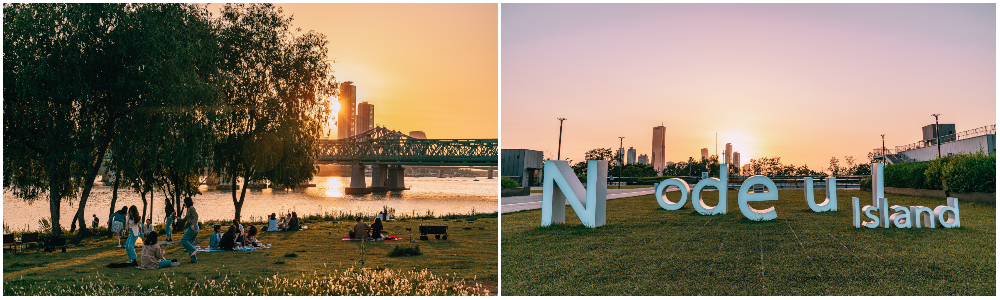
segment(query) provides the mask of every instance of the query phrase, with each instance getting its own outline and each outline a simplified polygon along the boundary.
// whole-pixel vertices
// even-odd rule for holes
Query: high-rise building
[[[619,148],[617,151],[615,159],[616,160],[615,165],[621,165],[623,160],[625,159],[625,153],[624,148]]]
[[[410,131],[408,135],[411,137],[419,139],[426,139],[426,136],[424,132],[422,131]]]
[[[347,81],[340,84],[340,91],[338,101],[340,105],[340,109],[338,113],[337,121],[338,133],[337,138],[342,139],[350,137],[356,134],[354,122],[355,117],[356,95],[356,88],[351,81]]]
[[[366,101],[361,103],[357,107],[357,113],[355,121],[355,129],[354,133],[355,135],[364,133],[374,128],[375,121],[374,118],[374,105],[370,104]]]
[[[639,155],[637,161],[640,164],[649,164],[649,160],[647,155],[645,154],[641,154],[643,155]]]
[[[733,152],[732,157],[732,165],[737,167],[737,171],[741,170],[740,169],[740,153],[738,152]],[[740,173],[738,173],[734,175],[740,175]]]
[[[664,158],[665,150],[665,126],[660,125],[653,128],[652,149],[652,164],[655,170],[659,171],[664,168],[665,156]]]
[[[636,162],[636,150],[632,147],[630,147],[627,151],[627,164],[635,164]]]
[[[733,151],[732,144],[730,143],[726,143],[725,148],[724,156],[724,160],[723,163],[726,164],[731,164],[732,162],[732,157]]]
[[[701,151],[701,155],[702,159],[707,159],[708,157],[708,149],[706,148],[702,148]]]

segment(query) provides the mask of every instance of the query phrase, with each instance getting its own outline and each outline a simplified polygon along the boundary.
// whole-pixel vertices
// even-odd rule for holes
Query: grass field
[[[857,229],[852,226],[851,196],[870,203],[870,192],[838,190],[838,212],[814,213],[806,206],[803,190],[781,190],[779,201],[757,202],[752,205],[759,210],[774,205],[779,218],[765,222],[749,221],[738,210],[735,191],[729,191],[728,215],[703,216],[694,211],[689,200],[683,209],[671,212],[660,208],[653,195],[608,200],[607,225],[593,229],[583,227],[571,208],[567,207],[566,224],[540,228],[540,210],[505,213],[502,217],[502,295],[996,295],[996,209],[994,204],[960,202],[962,229]],[[944,199],[895,195],[887,195],[890,205],[920,205],[932,208],[945,203]],[[717,204],[717,192],[705,193],[706,203]],[[677,200],[680,192],[671,192],[667,196]],[[818,197],[825,195],[825,190],[815,190]]]
[[[113,269],[104,267],[110,263],[126,262],[125,248],[117,248],[113,238],[102,237],[90,239],[66,252],[4,254],[3,267],[4,295],[329,295],[430,295],[497,294],[497,214],[482,214],[474,216],[452,216],[426,220],[410,219],[385,223],[386,234],[408,238],[411,233],[404,228],[412,228],[413,237],[418,241],[365,242],[365,262],[362,266],[361,242],[340,241],[354,225],[353,221],[303,223],[310,229],[291,232],[261,232],[258,239],[273,246],[269,249],[246,252],[224,252],[198,253],[199,263],[190,264],[179,242],[180,235],[174,234],[175,243],[167,246],[166,258],[182,261],[180,266],[154,270],[140,270],[133,267]],[[417,228],[421,225],[449,225],[449,240],[419,241]],[[411,246],[418,245],[422,255],[393,257],[387,255],[396,246]],[[207,247],[209,231],[203,226],[197,241],[203,247]]]

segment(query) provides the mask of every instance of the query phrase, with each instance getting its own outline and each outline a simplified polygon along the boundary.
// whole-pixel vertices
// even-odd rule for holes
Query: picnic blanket
[[[108,268],[123,268],[135,266],[139,266],[138,265],[137,261],[132,263],[111,263],[106,266]]]
[[[309,229],[308,226],[302,226],[297,230],[305,230]],[[276,231],[269,231],[272,232],[277,232],[288,231],[292,231],[290,230],[278,230]],[[265,229],[267,228],[265,227],[264,227]],[[266,230],[265,231],[266,233]]]
[[[262,250],[271,248],[266,246],[264,247],[243,247],[235,248],[235,250],[231,250],[232,251],[245,251]],[[200,248],[195,250],[197,251],[195,252],[221,252],[230,251],[230,250],[214,249]]]
[[[403,240],[395,236],[389,236],[385,238],[384,237],[382,241],[392,241]],[[345,241],[362,241],[362,239],[358,239],[347,237],[343,237],[342,240]]]

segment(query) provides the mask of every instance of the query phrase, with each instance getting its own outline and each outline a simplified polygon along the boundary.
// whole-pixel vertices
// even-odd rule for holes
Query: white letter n
[[[608,161],[588,161],[587,182],[587,189],[584,188],[570,166],[566,161],[560,161],[546,160],[544,166],[543,197],[541,226],[547,226],[552,224],[565,222],[565,204],[567,200],[584,225],[592,228],[604,225],[606,220],[607,179]]]

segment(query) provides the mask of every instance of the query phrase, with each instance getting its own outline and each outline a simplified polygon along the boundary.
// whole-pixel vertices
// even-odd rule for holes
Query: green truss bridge
[[[320,140],[319,145],[320,149],[316,164],[352,164],[352,176],[351,187],[345,191],[350,194],[357,194],[390,190],[398,190],[405,189],[403,182],[403,166],[434,166],[497,167],[499,162],[499,139],[418,139],[380,126],[363,133],[349,138],[333,140]],[[371,164],[372,184],[371,188],[365,187],[365,166]],[[493,177],[491,168],[489,179]]]

